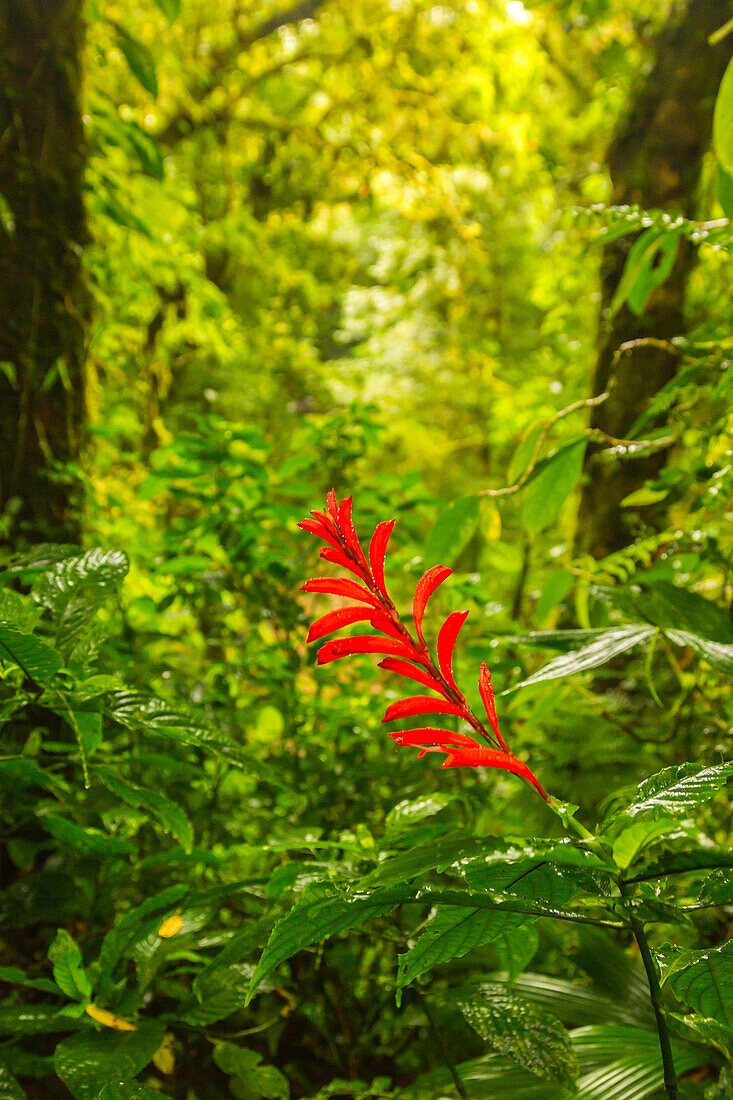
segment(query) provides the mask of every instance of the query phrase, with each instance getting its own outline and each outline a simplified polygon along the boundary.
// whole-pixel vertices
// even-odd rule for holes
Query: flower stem
[[[650,998],[654,1013],[662,1058],[664,1085],[669,1100],[679,1100],[676,1072],[671,1044],[656,966],[645,932],[643,922],[636,917],[630,917],[630,925],[641,955],[646,974],[650,992]],[[628,889],[623,881],[619,881],[619,888],[622,896],[628,896]]]

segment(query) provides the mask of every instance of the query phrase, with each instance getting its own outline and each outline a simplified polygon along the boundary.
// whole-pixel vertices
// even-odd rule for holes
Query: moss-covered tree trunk
[[[677,211],[694,217],[703,155],[709,145],[715,96],[731,53],[730,38],[711,48],[707,38],[733,14],[732,0],[689,0],[681,15],[678,11],[660,37],[654,66],[610,145],[608,161],[613,187],[612,202]],[[594,395],[610,390],[610,398],[594,410],[592,425],[622,439],[650,399],[672,378],[679,362],[662,347],[650,343],[616,356],[621,344],[650,336],[664,342],[684,332],[685,292],[697,252],[684,241],[671,277],[653,294],[644,314],[637,318],[625,304],[610,322],[607,311],[620,279],[632,240],[625,238],[606,246],[602,263],[602,301],[598,351],[593,387]],[[623,508],[618,507],[625,496],[659,472],[666,458],[663,452],[642,461],[614,461],[607,465],[591,452],[587,461],[588,478],[581,500],[577,539],[579,548],[600,557],[632,541]]]
[[[0,0],[0,350],[0,505],[14,513],[13,537],[67,540],[77,537],[79,521],[79,483],[67,465],[78,462],[84,419],[84,339],[86,303],[80,257],[86,234],[83,198],[84,144],[80,105],[81,55],[83,39],[82,0]]]

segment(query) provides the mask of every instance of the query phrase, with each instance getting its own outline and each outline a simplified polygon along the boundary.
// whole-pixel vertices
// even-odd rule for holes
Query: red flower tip
[[[441,564],[428,569],[416,585],[412,610],[417,639],[413,639],[399,618],[386,590],[384,575],[386,551],[395,520],[379,522],[369,544],[368,561],[363,552],[352,517],[352,496],[338,502],[334,488],[328,492],[325,512],[314,511],[297,526],[321,538],[327,545],[320,550],[321,557],[355,574],[359,580],[320,577],[307,580],[301,591],[326,594],[353,601],[360,605],[335,609],[320,617],[310,628],[307,641],[315,641],[344,627],[365,621],[378,633],[328,640],[318,649],[317,662],[320,666],[353,654],[377,654],[383,657],[379,666],[407,678],[440,697],[414,695],[388,706],[383,722],[432,714],[454,715],[462,718],[490,743],[495,737],[502,749],[484,747],[474,737],[431,726],[389,733],[395,745],[418,747],[420,757],[431,751],[446,755],[442,767],[490,767],[511,772],[530,782],[544,799],[548,797],[528,767],[509,752],[500,732],[490,673],[485,663],[480,667],[479,688],[492,734],[475,717],[455,682],[452,665],[456,641],[469,612],[452,612],[444,622],[437,640],[437,666],[432,659],[423,637],[423,619],[428,600],[452,571]]]

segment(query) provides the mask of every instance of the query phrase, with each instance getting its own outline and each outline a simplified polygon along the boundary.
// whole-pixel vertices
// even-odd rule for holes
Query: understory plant
[[[378,655],[381,669],[415,683],[422,692],[388,705],[384,718],[395,746],[417,748],[419,757],[442,755],[442,767],[501,770],[524,782],[548,810],[548,836],[485,838],[460,830],[384,856],[366,875],[330,876],[309,884],[289,913],[275,927],[251,979],[249,998],[272,971],[304,948],[404,906],[427,907],[427,916],[398,962],[397,996],[428,972],[490,943],[513,943],[515,957],[503,972],[460,992],[457,1005],[465,1020],[496,1053],[492,1073],[480,1075],[482,1096],[635,1098],[663,1092],[671,1099],[703,1094],[691,1075],[699,1066],[723,1066],[730,1053],[733,1023],[733,939],[706,950],[695,950],[696,921],[733,902],[730,854],[702,831],[696,817],[702,803],[723,797],[733,762],[698,761],[670,766],[643,781],[632,794],[609,792],[609,811],[591,830],[577,819],[578,807],[549,795],[528,765],[511,751],[500,728],[490,673],[485,662],[480,667],[477,690],[487,718],[481,718],[455,679],[454,648],[468,612],[451,611],[440,629],[434,655],[424,635],[424,618],[429,599],[452,571],[439,563],[426,571],[416,586],[409,627],[389,596],[384,563],[394,521],[378,523],[365,552],[353,521],[351,497],[339,501],[331,490],[324,511],[314,511],[299,526],[324,542],[319,556],[352,576],[311,578],[303,591],[331,596],[347,603],[323,614],[310,628],[309,641],[317,641],[358,623],[371,632],[323,641],[317,654],[319,666],[356,655]],[[523,934],[529,940],[537,922],[572,925],[638,951],[646,982],[646,1010],[637,1004],[638,1018],[569,1030],[552,1011],[553,997],[538,997],[539,984],[521,980]],[[455,1052],[443,1050],[452,1088],[461,1096],[473,1095],[456,1064]],[[705,1096],[729,1096],[726,1073]],[[439,715],[440,726],[421,724],[427,715]],[[605,1050],[606,1064],[599,1067],[598,1046]]]

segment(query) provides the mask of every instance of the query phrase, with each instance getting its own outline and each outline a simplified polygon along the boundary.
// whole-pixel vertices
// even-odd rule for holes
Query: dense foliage
[[[360,1097],[644,1100],[733,1097],[733,901],[730,800],[733,651],[733,368],[729,357],[733,182],[733,69],[724,78],[693,210],[614,205],[605,150],[686,5],[654,0],[376,0],[305,2],[287,11],[253,2],[87,0],[83,106],[86,141],[86,384],[79,462],[43,447],[44,477],[74,516],[69,528],[31,522],[20,489],[4,504],[0,599],[0,1099],[73,1096],[83,1100]],[[588,423],[610,392],[590,394],[603,248],[625,247],[623,271],[601,326],[632,316],[643,327],[689,257],[685,330],[645,338],[673,363],[669,381],[630,412],[630,430],[619,439]],[[619,549],[594,557],[577,531],[578,495],[598,471],[620,469],[632,484],[618,511]],[[377,640],[324,642],[325,632],[351,626]],[[58,359],[40,391],[75,386]],[[617,362],[634,359],[645,336],[619,344]],[[300,523],[326,543],[323,567]],[[9,385],[21,390],[19,369],[1,361]],[[699,51],[731,46],[725,31]],[[2,233],[14,230],[1,199]]]

